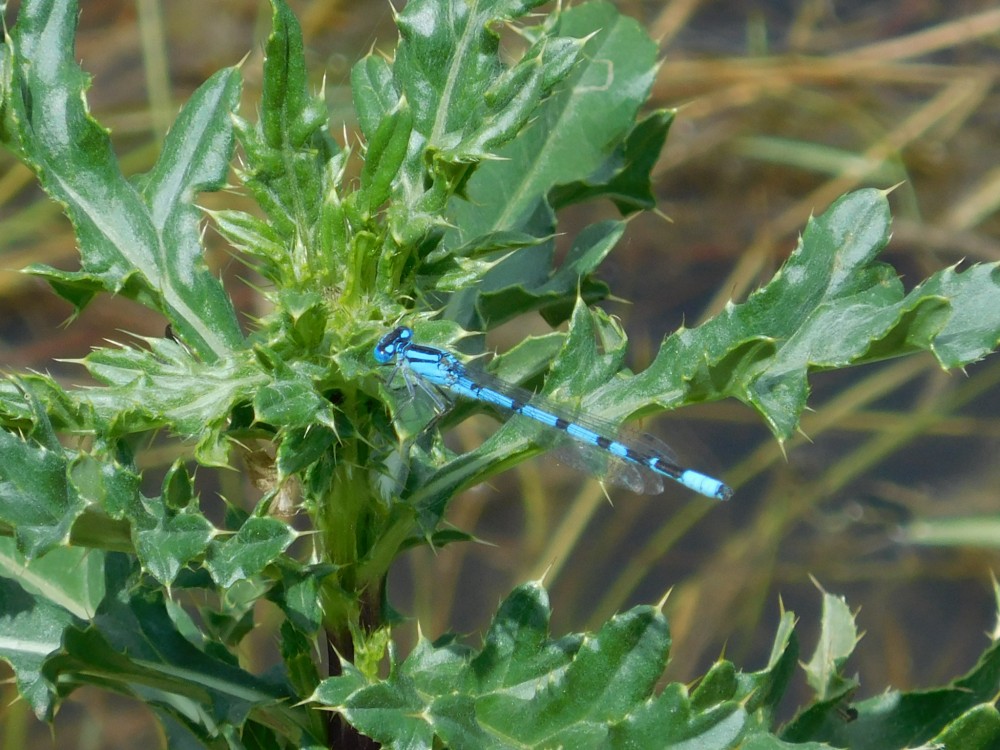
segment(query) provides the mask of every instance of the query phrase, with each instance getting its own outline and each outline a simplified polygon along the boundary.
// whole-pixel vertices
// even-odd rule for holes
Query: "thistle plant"
[[[457,454],[441,437],[479,407],[462,403],[444,416],[416,407],[371,354],[379,337],[398,323],[413,327],[423,342],[471,357],[485,352],[484,333],[523,316],[540,316],[552,329],[490,359],[488,370],[614,424],[694,403],[734,398],[759,414],[780,442],[793,435],[807,403],[810,373],[927,351],[948,369],[974,362],[995,349],[1000,325],[996,265],[943,269],[906,292],[894,268],[878,260],[891,229],[887,194],[870,188],[845,195],[807,224],[796,249],[768,283],[697,327],[672,332],[642,372],[626,371],[627,335],[598,304],[612,292],[597,274],[634,213],[655,208],[649,177],[676,113],[642,110],[659,67],[656,47],[639,25],[599,0],[534,17],[539,0],[411,0],[396,16],[400,39],[391,57],[372,52],[353,66],[351,84],[360,133],[338,141],[322,93],[309,87],[299,24],[283,0],[275,0],[260,100],[242,108],[239,66],[216,72],[183,105],[150,172],[126,177],[85,101],[88,78],[73,59],[76,2],[25,0],[0,49],[0,140],[27,165],[73,223],[79,248],[79,270],[27,267],[79,311],[102,293],[127,297],[162,314],[167,333],[97,348],[78,362],[98,385],[70,388],[44,373],[8,373],[0,386],[0,656],[12,666],[20,695],[43,720],[79,685],[94,685],[140,698],[158,714],[170,747],[301,748],[365,746],[369,738],[387,747],[904,747],[936,742],[948,747],[987,747],[999,737],[1000,650],[992,644],[969,675],[933,692],[886,695],[849,705],[858,684],[842,672],[859,635],[844,600],[823,594],[821,642],[803,668],[816,697],[783,726],[775,717],[799,658],[792,613],[784,612],[768,664],[750,673],[721,658],[695,686],[659,685],[671,646],[667,621],[655,603],[615,615],[594,633],[553,636],[542,583],[524,583],[502,603],[479,647],[447,635],[400,654],[392,635],[398,616],[384,582],[393,564],[407,548],[467,542],[471,536],[442,522],[455,495],[546,449],[531,426],[512,419],[474,450]],[[252,271],[269,312],[254,319],[239,313],[203,255],[206,223]],[[280,610],[280,667],[262,675],[247,669],[238,656],[262,600]],[[233,467],[254,477],[260,494],[227,498],[223,519],[206,514],[195,475],[215,467]],[[576,233],[564,258],[555,251],[561,209],[604,199],[620,214]],[[135,459],[154,434],[185,448],[153,491]],[[198,209],[198,195],[226,187],[231,179],[255,202],[255,211]],[[499,29],[516,32],[507,55],[500,55]]]

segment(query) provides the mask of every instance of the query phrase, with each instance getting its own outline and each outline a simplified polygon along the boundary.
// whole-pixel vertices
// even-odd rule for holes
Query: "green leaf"
[[[376,131],[369,142],[361,175],[361,184],[356,196],[356,206],[366,215],[370,215],[389,198],[392,185],[407,153],[407,149],[413,125],[413,118],[406,100],[402,98],[395,108],[383,117]]]
[[[273,281],[280,279],[286,252],[282,238],[269,223],[251,214],[241,211],[231,210],[205,211],[213,220],[216,228],[232,247],[248,258],[257,261],[254,265],[261,274]]]
[[[797,742],[793,743],[785,742],[769,734],[759,734],[749,738],[744,742],[740,744],[740,750],[835,750],[832,746],[825,743],[815,742]]]
[[[19,694],[28,702],[39,719],[50,719],[54,706],[51,683],[42,676],[42,668],[49,655],[59,650],[64,630],[74,622],[75,618],[70,612],[49,602],[42,596],[30,594],[15,581],[0,577],[0,657],[10,665],[14,672]]]
[[[311,635],[315,634],[322,625],[321,588],[325,580],[338,569],[331,564],[303,565],[289,561],[282,561],[281,572],[281,584],[270,589],[267,596],[285,612],[290,623],[300,632]]]
[[[176,460],[167,472],[162,483],[163,490],[162,495],[164,505],[171,510],[176,511],[182,510],[190,506],[196,495],[193,483],[193,478],[183,463]]]
[[[855,720],[846,723],[836,712],[837,702],[816,704],[800,713],[782,732],[782,739],[791,742],[809,740],[826,742],[836,747],[848,747],[852,750],[886,750],[919,746],[930,742],[938,735],[980,737],[995,733],[996,721],[991,712],[976,708],[984,704],[991,704],[995,700],[1000,679],[1000,643],[995,642],[990,645],[977,664],[968,674],[944,687],[904,693],[894,689],[852,705],[858,714]]]
[[[855,625],[854,618],[843,597],[836,596],[823,592],[821,630],[818,644],[810,660],[804,667],[809,685],[813,688],[819,701],[823,702],[841,698],[853,691],[859,685],[855,680],[843,677],[841,672],[846,661],[853,652],[859,638]]]
[[[294,627],[291,622],[287,620],[281,624],[281,638],[280,642],[282,658],[287,669],[290,683],[294,686],[297,695],[311,695],[321,681],[313,656],[314,643]]]
[[[440,247],[427,255],[420,269],[416,282],[420,287],[437,292],[455,292],[477,283],[492,268],[517,249],[547,243],[552,238],[539,238],[523,232],[501,232],[480,237],[461,247],[450,250]]]
[[[993,263],[975,265],[963,272],[956,271],[957,265],[942,270],[917,287],[908,297],[926,297],[937,296],[950,301],[951,313],[944,328],[935,335],[930,348],[943,367],[954,368],[977,361],[996,349],[1000,336],[1000,305],[996,293],[1000,285],[1000,265]]]
[[[242,580],[249,579],[257,575],[283,552],[295,538],[295,533],[284,523],[274,518],[250,517],[241,527],[236,535],[223,541],[215,540],[211,542],[205,563],[214,580],[220,587],[227,588]]]
[[[742,748],[744,739],[752,728],[745,710],[737,701],[726,701],[696,711],[690,703],[683,685],[671,684],[666,687],[656,700],[648,701],[637,709],[626,721],[612,729],[610,745],[618,747],[647,747],[672,745],[711,748]]]
[[[43,423],[49,424],[53,430],[70,434],[91,434],[103,428],[92,409],[85,399],[80,399],[78,391],[68,391],[51,377],[37,374],[25,374],[8,379],[0,380],[0,421],[10,429],[19,431],[36,429]]]
[[[890,215],[884,192],[862,189],[838,199],[823,215],[810,220],[798,246],[770,283],[750,295],[745,303],[728,305],[722,313],[696,329],[682,329],[667,337],[650,367],[634,377],[617,379],[593,392],[585,402],[589,411],[610,419],[732,395],[757,409],[780,440],[793,434],[808,397],[808,372],[843,367],[928,350],[936,352],[941,341],[949,354],[961,350],[969,362],[986,355],[1000,334],[1000,299],[996,266],[975,266],[962,274],[948,268],[907,294],[892,267],[875,259],[888,240]],[[961,335],[953,322],[976,314],[980,317],[974,330]],[[942,365],[958,365],[958,360],[948,359]]]
[[[478,303],[479,311],[485,325],[493,327],[527,311],[539,310],[549,323],[554,325],[564,322],[569,316],[578,297],[587,304],[606,297],[610,289],[602,282],[588,278],[611,252],[624,233],[626,226],[622,221],[608,220],[590,225],[579,232],[563,262],[556,270],[547,270],[535,278],[524,278],[523,283],[513,286],[502,285],[499,291],[483,290]],[[539,248],[539,252],[552,252],[551,242],[546,248]]]
[[[554,186],[589,178],[607,159],[632,127],[638,110],[646,98],[656,70],[657,48],[635,20],[621,15],[607,2],[591,2],[562,11],[545,31],[549,37],[568,37],[587,40],[579,59],[540,107],[530,128],[496,154],[500,159],[481,164],[467,186],[468,200],[453,200],[449,207],[449,220],[458,228],[454,234],[458,243],[488,232],[521,228],[522,223]]]
[[[794,630],[795,618],[793,613],[783,611],[768,663],[762,671],[738,675],[739,686],[737,696],[745,696],[747,711],[753,713],[759,712],[765,723],[770,724],[778,710],[798,663],[799,647]]]
[[[444,134],[440,142],[446,146],[435,155],[443,162],[458,164],[474,163],[491,157],[496,150],[516,137],[525,126],[553,85],[565,77],[576,61],[585,40],[547,37],[527,51],[515,66],[505,71],[485,90],[461,136]],[[439,144],[433,141],[429,144],[433,150]]]
[[[398,104],[400,95],[394,85],[392,66],[385,58],[374,54],[369,54],[353,66],[351,74],[351,85],[354,104],[359,124],[367,140],[372,141],[380,124]]]
[[[132,594],[123,591],[107,601],[97,619],[88,627],[69,627],[64,635],[62,652],[49,658],[42,672],[57,688],[62,698],[81,685],[97,685],[131,695],[170,713],[208,736],[217,736],[218,724],[224,723],[239,726],[252,714],[267,717],[294,733],[294,727],[301,722],[295,711],[281,704],[287,698],[284,690],[250,674],[231,663],[214,657],[199,649],[180,634],[167,612],[161,592],[142,591]]]
[[[373,158],[379,163],[380,185],[392,184],[388,214],[391,242],[382,252],[379,289],[394,296],[401,272],[411,270],[407,262],[416,245],[426,240],[435,245],[449,223],[443,213],[450,195],[460,194],[482,160],[493,159],[498,149],[522,133],[556,84],[567,76],[582,50],[584,39],[541,35],[510,68],[500,60],[497,26],[513,22],[541,1],[486,0],[471,5],[457,0],[418,0],[408,3],[397,18],[401,38],[392,64],[372,54],[354,66],[351,83],[360,122],[370,144],[365,166]],[[394,133],[394,159],[385,163],[379,143],[390,132]],[[357,203],[363,210],[374,205],[364,189]],[[391,124],[405,112],[405,123]],[[412,133],[399,125],[412,125]],[[399,168],[392,174],[389,164]]]
[[[133,536],[135,551],[144,570],[166,586],[171,585],[183,566],[204,554],[216,530],[207,519],[196,510],[178,513],[168,512],[168,507],[160,498],[149,500],[143,498],[145,515],[133,521]]]
[[[1000,713],[993,703],[984,703],[971,708],[946,726],[942,732],[933,738],[930,745],[948,750],[987,750],[1000,746]]]
[[[525,14],[543,0],[488,0],[474,4],[451,0],[413,0],[397,16],[400,38],[393,67],[396,86],[407,99],[413,111],[414,129],[423,135],[432,149],[455,148],[468,128],[479,129],[491,105],[487,95],[491,87],[504,73],[498,54],[499,40],[494,28],[498,24]]]
[[[286,368],[276,376],[274,380],[258,388],[253,398],[253,404],[256,417],[259,421],[283,427],[300,427],[305,428],[319,423],[331,429],[335,429],[335,421],[330,403],[319,395],[311,382],[305,377]]]
[[[221,436],[237,403],[248,401],[267,380],[267,375],[261,372],[255,359],[249,357],[229,358],[210,364],[199,362],[181,345],[168,339],[146,338],[149,350],[129,348],[95,350],[82,361],[92,376],[109,386],[81,394],[117,434],[130,434],[166,426],[182,436],[199,439],[196,455],[204,464],[225,464],[226,452]]]
[[[140,476],[129,467],[121,465],[111,456],[106,455],[102,452],[98,455],[82,453],[71,460],[68,467],[69,479],[77,494],[91,507],[101,509],[106,516],[116,520],[122,520],[130,512],[139,496]]]
[[[3,457],[0,467],[0,519],[13,528],[19,551],[30,559],[67,541],[73,523],[86,507],[86,502],[79,494],[67,477],[68,464],[67,455],[60,449],[55,450],[21,439],[6,431],[0,431],[0,453]]]
[[[338,437],[333,429],[320,424],[313,423],[301,429],[291,429],[286,431],[278,446],[274,464],[278,470],[277,481],[281,482],[290,476],[304,470],[313,465],[334,446],[338,443]],[[324,409],[329,408],[324,404]]]
[[[623,216],[638,211],[656,208],[656,198],[653,194],[651,174],[665,143],[668,131],[675,118],[674,110],[660,110],[651,114],[635,126],[618,149],[594,173],[583,180],[554,188],[549,197],[554,209],[600,197],[606,197],[612,200]]]
[[[104,581],[104,554],[97,550],[74,547],[58,547],[41,556],[28,560],[17,550],[14,540],[0,537],[0,572],[4,577],[13,579],[30,594],[65,610],[81,620],[92,617],[105,594]]]
[[[75,228],[81,253],[82,271],[70,272],[34,265],[29,270],[50,280],[58,292],[80,308],[99,290],[127,295],[166,314],[177,334],[209,362],[240,346],[242,337],[230,302],[218,281],[203,264],[198,225],[199,216],[191,202],[197,191],[219,189],[224,183],[234,143],[230,118],[240,94],[240,78],[235,68],[220,71],[195,92],[175,122],[154,170],[140,180],[141,190],[125,180],[118,167],[107,133],[88,113],[84,94],[90,80],[75,63],[73,38],[79,13],[76,3],[25,2],[8,42],[14,54],[10,97],[5,108],[4,140],[36,172],[44,189],[63,205]]]
[[[412,654],[383,681],[368,683],[360,672],[348,666],[343,675],[323,681],[311,699],[340,712],[356,728],[387,747],[431,748],[436,742],[452,748],[563,747],[584,748],[623,747],[662,747],[682,740],[712,748],[733,746],[747,731],[747,718],[736,701],[723,701],[695,709],[682,685],[671,685],[658,696],[653,691],[665,665],[670,643],[665,620],[654,607],[639,607],[611,619],[597,634],[551,639],[548,632],[549,611],[545,592],[535,584],[521,586],[502,604],[478,654],[446,638],[432,644],[422,639]]]
[[[282,264],[285,281],[308,278],[310,268],[316,273],[342,271],[340,267],[332,268],[331,248],[323,245],[320,220],[324,198],[333,187],[329,182],[327,166],[340,149],[326,131],[328,115],[323,98],[309,93],[301,29],[296,18],[283,0],[272,0],[272,31],[266,44],[262,99],[260,105],[260,120],[255,126],[236,118],[237,133],[246,152],[246,167],[241,173],[242,181],[268,215],[271,228],[282,240],[286,248]],[[292,243],[300,243],[304,255],[293,259],[287,252]],[[296,266],[289,269],[289,260]]]
[[[560,36],[586,40],[579,60],[537,108],[530,126],[497,153],[497,159],[482,163],[468,181],[463,200],[454,197],[448,207],[449,224],[455,227],[443,240],[448,246],[461,245],[497,231],[523,230],[540,236],[554,235],[555,223],[546,198],[555,186],[587,180],[609,161],[634,125],[635,115],[647,96],[656,70],[656,47],[635,20],[622,16],[607,2],[592,2],[560,12],[549,25],[535,32],[549,39]],[[544,252],[529,248],[517,253],[487,274],[479,284],[456,295],[448,302],[447,315],[469,329],[481,328],[485,321],[492,325],[535,307],[521,298],[521,289],[547,283],[552,263],[552,245],[547,245]],[[585,290],[587,301],[595,301],[604,290],[599,288]],[[568,299],[573,300],[580,277],[573,280]],[[563,292],[563,315],[569,309]],[[483,300],[489,294],[496,299]]]
[[[17,550],[13,539],[0,538],[0,643],[0,658],[8,662],[14,671],[20,695],[27,701],[39,719],[50,718],[54,707],[52,687],[41,675],[41,668],[47,656],[60,648],[63,630],[74,622],[92,617],[105,594],[104,579],[104,556],[100,551],[60,547],[29,561]]]

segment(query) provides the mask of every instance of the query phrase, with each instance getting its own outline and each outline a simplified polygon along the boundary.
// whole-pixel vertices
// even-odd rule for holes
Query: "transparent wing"
[[[526,415],[515,414],[513,420],[543,427],[544,432],[533,430],[539,437],[533,440],[543,447],[552,447],[556,459],[567,465],[587,472],[610,484],[624,487],[639,494],[660,494],[664,488],[664,476],[650,468],[615,455],[599,445],[577,439],[560,429],[547,426]],[[665,444],[653,437],[629,430],[620,430],[616,424],[569,408],[546,397],[498,379],[476,367],[461,365],[460,374],[480,388],[501,394],[519,403],[528,404],[568,423],[581,427],[606,439],[623,443],[645,455],[654,454],[673,465],[678,464],[675,455]],[[424,383],[417,373],[408,371],[404,362],[401,366],[404,378],[411,379],[424,391],[429,392],[437,405],[443,389]],[[445,392],[453,398],[454,394]]]

